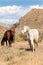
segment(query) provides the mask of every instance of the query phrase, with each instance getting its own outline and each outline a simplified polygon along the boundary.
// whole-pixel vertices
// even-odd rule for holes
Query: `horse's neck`
[[[28,26],[27,29],[26,33],[28,34],[30,30],[30,28]]]
[[[28,33],[30,30],[30,28],[28,26],[27,29]]]

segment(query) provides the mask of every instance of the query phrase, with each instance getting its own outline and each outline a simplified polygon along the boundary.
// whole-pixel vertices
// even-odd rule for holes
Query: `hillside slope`
[[[36,28],[40,30],[41,31],[43,31],[43,9],[32,9],[32,10],[28,12],[25,16],[21,17],[20,21],[19,19],[20,24],[17,28],[17,32],[19,32],[25,24],[26,25],[27,25],[31,28]],[[19,29],[19,30],[18,31],[18,29]]]
[[[9,27],[5,25],[0,23],[0,41],[3,36],[4,32],[10,28],[11,27]]]

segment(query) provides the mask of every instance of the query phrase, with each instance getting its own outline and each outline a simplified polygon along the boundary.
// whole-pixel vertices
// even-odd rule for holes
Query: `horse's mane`
[[[24,28],[26,28],[29,32],[30,28],[30,27],[25,25]]]

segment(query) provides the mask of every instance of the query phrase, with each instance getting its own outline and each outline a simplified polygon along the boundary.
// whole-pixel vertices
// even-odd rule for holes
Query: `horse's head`
[[[21,32],[23,35],[26,31],[27,32],[31,29],[27,26],[24,26],[22,31]]]

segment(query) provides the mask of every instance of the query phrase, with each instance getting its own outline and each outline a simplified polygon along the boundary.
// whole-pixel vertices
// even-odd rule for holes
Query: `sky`
[[[35,8],[39,9],[37,8],[43,9],[43,0],[0,0],[0,23],[3,23],[7,25],[11,25],[17,22],[19,22],[19,19],[32,9]]]

